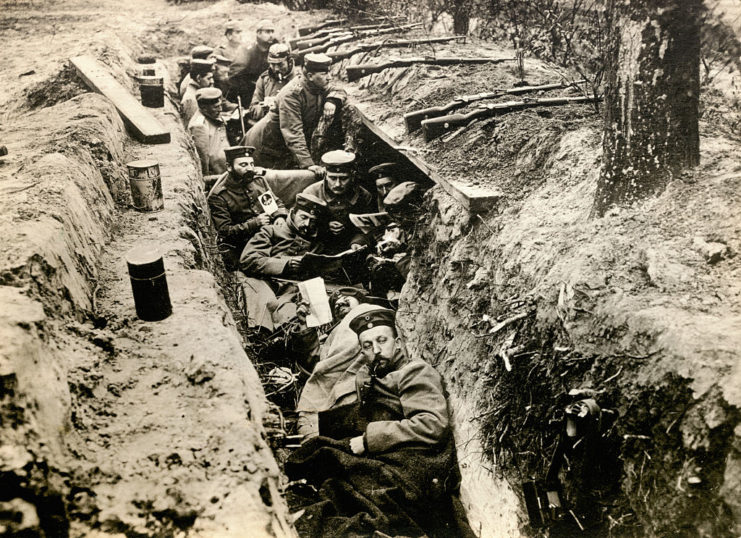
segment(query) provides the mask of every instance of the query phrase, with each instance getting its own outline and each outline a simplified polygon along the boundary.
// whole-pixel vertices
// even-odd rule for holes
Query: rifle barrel
[[[405,122],[409,133],[413,132],[420,128],[422,121],[448,114],[448,112],[462,108],[471,103],[484,100],[497,98],[506,95],[518,95],[527,93],[566,88],[576,84],[580,84],[586,82],[584,79],[573,83],[558,83],[535,86],[526,86],[507,89],[499,89],[494,91],[459,97],[451,101],[444,105],[426,108],[410,112],[404,115]]]
[[[493,117],[502,114],[542,106],[556,106],[568,104],[578,104],[598,102],[602,97],[580,97],[558,97],[506,102],[494,104],[465,114],[452,114],[424,120],[421,123],[425,140],[429,142],[454,128],[466,125],[473,120]]]
[[[380,72],[389,68],[410,66],[416,64],[441,65],[477,64],[492,63],[500,63],[506,61],[514,61],[514,58],[437,58],[433,59],[425,58],[409,58],[386,62],[381,64],[360,64],[353,66],[348,66],[346,69],[349,81],[352,82],[369,75]]]

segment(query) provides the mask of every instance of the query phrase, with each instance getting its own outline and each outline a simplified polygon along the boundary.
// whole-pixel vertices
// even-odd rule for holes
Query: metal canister
[[[156,247],[149,245],[138,245],[127,252],[126,257],[137,316],[144,321],[161,321],[171,315],[172,309],[162,255]]]
[[[141,211],[156,211],[164,208],[161,180],[159,165],[156,161],[150,160],[138,160],[127,163],[132,200],[132,205],[137,209]]]
[[[154,76],[143,76],[138,78],[142,105],[151,108],[159,108],[164,107],[164,80],[162,77]]]

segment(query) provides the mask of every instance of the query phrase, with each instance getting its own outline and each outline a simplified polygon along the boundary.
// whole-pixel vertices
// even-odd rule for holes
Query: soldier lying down
[[[456,496],[459,482],[459,476],[447,407],[440,376],[433,367],[422,360],[408,357],[395,328],[394,311],[361,304],[353,309],[338,327],[346,324],[357,337],[360,352],[345,374],[338,377],[331,407],[318,413],[318,435],[310,436],[286,463],[286,472],[292,480],[304,479],[316,488],[316,494],[298,492],[289,499],[295,509],[306,509],[295,525],[302,536],[371,536],[376,531],[395,536],[473,536]],[[305,390],[309,390],[322,370],[320,361]]]

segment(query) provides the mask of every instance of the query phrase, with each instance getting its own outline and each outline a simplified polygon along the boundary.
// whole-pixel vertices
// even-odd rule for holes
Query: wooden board
[[[155,117],[118,82],[114,78],[108,69],[92,57],[86,55],[71,58],[71,62],[80,76],[90,88],[108,98],[118,111],[132,135],[141,142],[150,144],[169,143],[171,139],[170,134]]]
[[[460,183],[456,181],[451,181],[443,177],[430,165],[404,148],[399,146],[396,142],[362,112],[357,110],[366,128],[388,145],[397,151],[421,172],[443,188],[446,192],[458,201],[471,213],[483,213],[492,209],[503,196],[501,192]]]

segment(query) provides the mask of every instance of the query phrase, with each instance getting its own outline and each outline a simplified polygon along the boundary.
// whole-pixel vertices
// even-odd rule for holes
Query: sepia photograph
[[[741,525],[741,0],[0,0],[0,231],[0,536],[24,538],[738,538]]]

